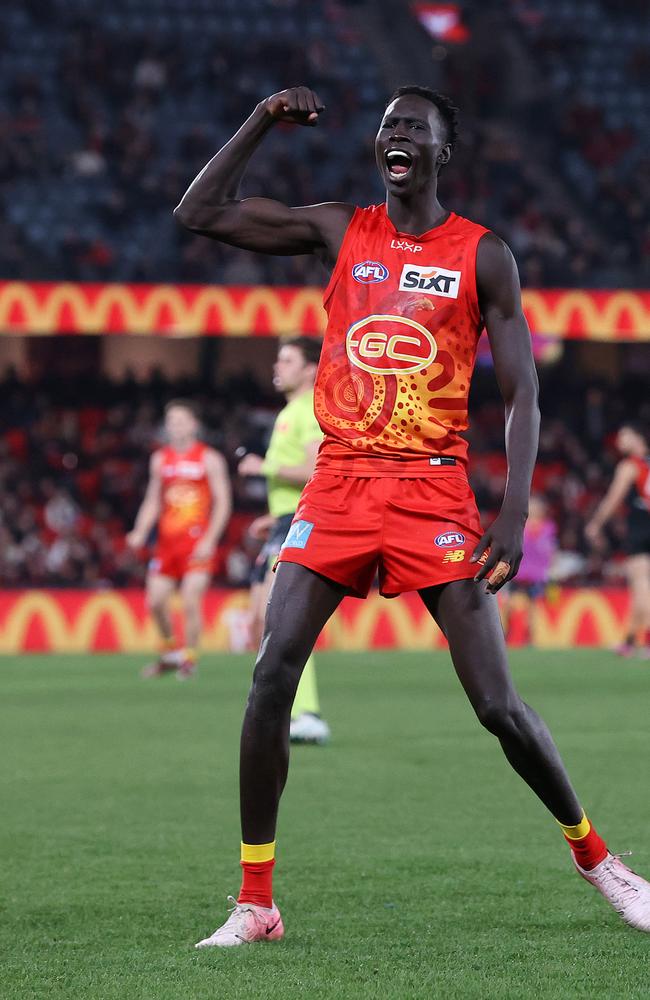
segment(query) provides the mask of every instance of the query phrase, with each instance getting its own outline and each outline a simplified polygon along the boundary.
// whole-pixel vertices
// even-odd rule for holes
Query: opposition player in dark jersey
[[[594,546],[602,543],[602,531],[617,509],[627,500],[628,504],[626,544],[627,557],[626,564],[631,600],[631,610],[628,631],[617,651],[620,655],[650,658],[650,446],[645,430],[633,423],[626,423],[619,429],[616,439],[616,447],[623,457],[617,465],[611,485],[586,527],[585,533]]]
[[[293,208],[265,198],[238,199],[239,186],[251,155],[278,121],[315,126],[324,108],[315,92],[299,86],[262,100],[234,137],[209,162],[188,189],[174,214],[189,229],[237,247],[277,254],[315,253],[333,272],[323,301],[329,317],[315,388],[315,411],[325,436],[313,476],[304,491],[276,573],[242,730],[240,768],[243,885],[227,922],[197,946],[230,946],[282,937],[284,926],[271,894],[277,812],[288,769],[290,708],[300,674],[318,635],[346,593],[365,597],[376,570],[385,597],[415,589],[448,639],[455,669],[481,723],[500,740],[505,756],[561,825],[579,872],[602,892],[627,923],[650,931],[650,885],[613,857],[583,812],[545,723],[520,699],[510,675],[495,591],[518,571],[538,436],[537,380],[514,260],[506,245],[492,233],[442,207],[437,196],[438,174],[451,157],[457,135],[456,112],[448,98],[424,88],[400,88],[385,110],[375,142],[377,165],[386,189],[386,203],[363,209],[340,202]],[[487,327],[497,379],[505,403],[508,474],[501,511],[483,534],[466,473],[467,400],[478,336]]]

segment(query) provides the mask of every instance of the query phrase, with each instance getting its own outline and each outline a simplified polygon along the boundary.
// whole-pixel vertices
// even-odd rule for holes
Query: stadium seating
[[[325,275],[311,258],[264,258],[226,250],[178,231],[170,212],[191,178],[261,98],[287,85],[307,81],[320,92],[329,110],[322,130],[277,130],[252,164],[246,188],[297,203],[339,198],[366,204],[381,197],[371,144],[388,87],[371,50],[346,6],[333,0],[300,5],[296,0],[196,0],[91,0],[8,0],[3,6],[3,57],[0,66],[0,121],[4,136],[0,158],[0,273],[5,277],[93,280],[175,280],[235,283],[320,283]],[[525,157],[541,106],[534,96],[515,121],[491,94],[492,68],[480,65],[471,83],[481,101],[480,121],[466,114],[464,141],[444,180],[445,199],[458,211],[473,215],[512,243],[528,285],[636,285],[648,278],[630,225],[643,212],[643,133],[648,134],[646,31],[641,5],[631,4],[622,18],[614,4],[559,0],[533,0],[525,5],[512,1],[508,31],[516,27],[554,107],[545,116],[558,137],[552,155],[533,170]],[[471,50],[460,49],[454,58],[431,65],[431,79],[463,99],[463,67]],[[553,174],[560,172],[569,185],[560,198]],[[411,76],[408,51],[401,54],[405,80]],[[596,195],[596,214],[581,201]],[[489,9],[489,4],[467,4],[469,12]]]

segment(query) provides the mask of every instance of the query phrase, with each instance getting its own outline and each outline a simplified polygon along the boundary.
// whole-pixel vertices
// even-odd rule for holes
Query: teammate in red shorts
[[[199,440],[199,422],[192,403],[182,400],[173,400],[165,407],[165,430],[169,443],[151,456],[149,483],[133,529],[126,538],[129,546],[137,551],[144,546],[155,524],[158,528],[156,551],[150,563],[146,584],[148,605],[161,634],[161,650],[158,659],[143,671],[143,676],[151,677],[175,670],[179,678],[189,677],[194,671],[202,623],[202,599],[211,579],[216,546],[226,527],[231,512],[231,489],[226,464],[222,455]],[[170,599],[179,586],[184,614],[184,644],[175,636],[170,610]]]
[[[238,190],[249,159],[268,131],[280,121],[315,126],[324,106],[308,88],[288,89],[261,102],[241,128],[196,177],[175,212],[179,221],[193,231],[242,248],[279,254],[315,253],[333,272],[323,300],[329,320],[315,387],[315,411],[325,435],[313,477],[307,485],[280,557],[244,721],[241,742],[242,890],[226,923],[197,946],[227,946],[282,937],[283,925],[271,891],[277,812],[288,769],[290,708],[301,671],[321,629],[348,592],[364,598],[376,570],[385,597],[415,589],[448,638],[455,669],[481,723],[498,738],[508,760],[555,817],[569,842],[578,871],[600,890],[629,924],[650,931],[650,885],[613,857],[584,814],[545,723],[520,698],[511,679],[494,591],[518,572],[538,435],[537,380],[514,260],[502,241],[484,228],[443,208],[437,198],[438,174],[451,157],[457,136],[456,110],[449,99],[424,87],[398,89],[384,113],[375,142],[377,165],[386,189],[385,204],[361,208],[339,202],[296,208],[263,198],[238,199]],[[467,480],[467,402],[478,337],[485,325],[506,410],[507,483],[500,514],[484,534]]]

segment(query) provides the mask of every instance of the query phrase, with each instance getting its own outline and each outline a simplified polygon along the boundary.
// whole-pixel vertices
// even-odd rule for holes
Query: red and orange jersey
[[[185,452],[179,452],[168,446],[160,449],[161,463],[160,467],[161,483],[161,513],[158,526],[159,539],[161,543],[186,537],[199,539],[208,525],[212,506],[212,496],[205,463],[206,453],[210,450],[203,444],[198,442]]]
[[[634,485],[638,505],[643,507],[650,513],[650,457],[642,458],[632,456],[629,460],[634,463],[637,473]]]
[[[468,395],[482,323],[476,288],[476,253],[479,240],[488,230],[453,213],[445,223],[416,238],[397,232],[382,205],[356,210],[345,235],[323,302],[329,319],[315,388],[315,413],[326,436],[318,463],[333,468],[354,462],[355,472],[385,464],[385,459],[407,460],[424,459],[417,467],[435,466],[437,458],[450,464],[466,462],[467,444],[460,433],[468,427]]]

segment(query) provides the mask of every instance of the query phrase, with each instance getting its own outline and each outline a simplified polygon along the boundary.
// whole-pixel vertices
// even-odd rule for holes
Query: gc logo
[[[432,334],[422,325],[407,317],[387,315],[371,315],[353,324],[346,334],[346,349],[348,357],[353,364],[372,374],[403,374],[417,371],[432,363],[437,353],[437,346]]]

